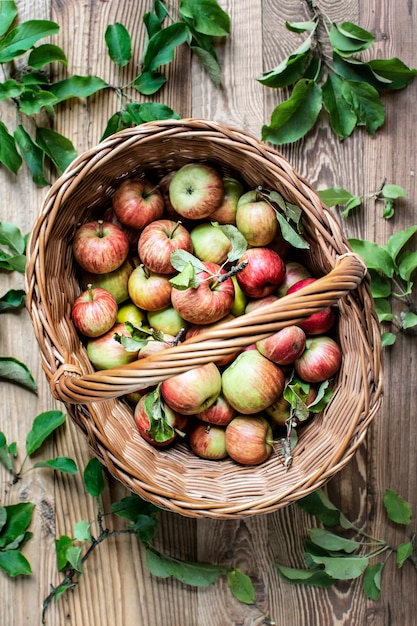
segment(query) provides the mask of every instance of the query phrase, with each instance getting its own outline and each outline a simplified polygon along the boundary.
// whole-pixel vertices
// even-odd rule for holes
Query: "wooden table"
[[[416,622],[416,573],[408,563],[398,571],[392,558],[383,573],[382,598],[376,602],[366,599],[359,579],[325,590],[284,584],[273,563],[302,566],[302,540],[312,520],[295,505],[275,513],[237,521],[193,520],[162,511],[157,538],[160,549],[179,558],[236,565],[251,577],[255,585],[257,606],[276,624],[289,626],[376,625],[410,626]],[[131,536],[121,536],[103,543],[86,565],[79,586],[48,608],[47,623],[51,626],[126,626],[137,625],[190,626],[261,625],[264,618],[258,608],[239,603],[231,594],[225,580],[199,591],[171,579],[152,578],[145,564],[143,548]],[[156,98],[184,117],[202,117],[245,129],[257,137],[283,95],[256,82],[262,71],[275,66],[298,45],[297,36],[286,30],[283,22],[308,20],[307,2],[255,0],[220,1],[231,17],[232,35],[217,47],[223,74],[223,87],[217,90],[187,49],[180,49],[167,73],[169,81]],[[336,211],[347,235],[384,243],[392,233],[416,223],[416,83],[405,90],[385,97],[387,121],[372,139],[362,129],[343,142],[336,140],[323,116],[317,128],[303,140],[280,149],[299,172],[318,188],[340,185],[359,195],[378,190],[384,179],[406,188],[409,198],[398,203],[394,219],[386,221],[371,199],[344,221]],[[367,440],[351,462],[329,483],[329,495],[360,526],[366,524],[372,534],[397,544],[407,539],[406,533],[386,520],[382,499],[385,488],[395,489],[417,509],[415,394],[417,379],[415,338],[402,336],[385,353],[385,394],[383,407],[372,424]],[[10,486],[8,476],[1,467],[1,504],[30,500],[36,504],[31,528],[34,536],[23,550],[33,567],[33,576],[11,579],[0,573],[1,622],[6,626],[40,623],[40,606],[51,585],[59,582],[53,541],[61,534],[72,534],[75,522],[95,519],[95,502],[84,491],[81,475],[73,477],[41,470],[26,473],[18,483]],[[142,14],[148,9],[149,2],[19,0],[19,19],[54,19],[62,28],[54,41],[67,52],[69,73],[98,75],[114,85],[135,76],[134,63],[123,70],[121,79],[105,51],[104,34],[107,24],[122,22],[133,36],[135,56],[138,60],[143,42]],[[27,312],[1,315],[1,354],[14,356],[28,365],[40,387],[38,396],[6,382],[1,382],[1,429],[10,441],[17,441],[23,456],[25,437],[36,414],[59,406],[53,400],[41,369],[39,354]],[[323,0],[317,4],[335,21],[352,20],[377,34],[372,54],[385,58],[397,56],[411,67],[416,65],[417,6],[407,0],[333,1]],[[108,94],[83,101],[72,100],[59,108],[53,127],[71,139],[79,152],[97,144],[109,116],[118,109],[116,98]],[[24,168],[16,177],[1,167],[0,219],[17,224],[23,232],[29,232],[46,190],[36,188]],[[83,469],[90,457],[87,445],[69,422],[43,450],[39,458],[68,455]],[[104,495],[104,510],[127,492],[111,479]],[[1,292],[22,286],[22,276],[1,274]],[[1,102],[0,119],[12,126],[15,122],[15,109]]]

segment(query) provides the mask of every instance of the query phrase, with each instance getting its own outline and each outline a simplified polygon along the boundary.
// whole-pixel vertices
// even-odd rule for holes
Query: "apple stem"
[[[231,267],[229,271],[223,274],[216,274],[216,280],[211,287],[212,291],[221,283],[225,281],[235,275],[241,271],[247,266],[249,261],[247,259],[236,265]]]
[[[171,343],[172,346],[177,346],[184,336],[186,331],[185,328],[181,328],[177,334],[174,338]]]
[[[89,300],[90,302],[94,301],[93,285],[90,282],[87,286],[87,288],[89,296]]]
[[[143,264],[140,264],[140,266],[143,270],[145,277],[148,278],[150,277],[150,272],[148,268]]]
[[[98,237],[101,238],[103,237],[103,220],[98,220]]]
[[[179,227],[179,226],[183,224],[182,223],[181,221],[177,221],[177,222],[174,228],[170,234],[170,239],[172,239],[174,234]]]

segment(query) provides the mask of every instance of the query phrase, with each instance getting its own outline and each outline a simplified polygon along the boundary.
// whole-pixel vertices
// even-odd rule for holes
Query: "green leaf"
[[[22,274],[25,272],[26,262],[26,255],[18,255],[12,256],[6,253],[0,249],[0,268],[9,271],[17,271]]]
[[[0,534],[7,521],[7,511],[6,507],[2,506],[0,506]],[[0,443],[0,447],[3,447],[6,443],[6,441],[3,433],[0,433],[0,439],[1,439]],[[4,443],[3,441],[4,438]]]
[[[154,0],[153,5],[154,3],[154,11],[158,18],[161,23],[164,21],[165,17],[169,15],[169,12],[163,1],[158,0]]]
[[[151,542],[154,537],[155,533],[158,523],[155,518],[148,515],[138,515],[135,520],[135,523],[128,527],[136,532],[138,537],[141,542],[147,545]]]
[[[18,254],[24,254],[26,246],[25,240],[20,231],[18,227],[13,224],[6,222],[0,222],[0,244],[8,247],[13,253]]]
[[[276,107],[272,113],[270,125],[262,127],[262,139],[278,145],[295,142],[306,134],[314,125],[320,112],[322,105],[322,93],[321,89],[314,81],[303,79],[297,82],[289,99]]]
[[[105,484],[103,467],[99,460],[95,457],[92,457],[87,464],[84,470],[83,477],[86,489],[89,494],[97,499],[105,489]]]
[[[15,577],[19,575],[30,575],[32,572],[30,564],[26,558],[21,553],[19,550],[7,550],[5,551],[0,551],[0,568],[7,574],[12,577]]]
[[[37,394],[37,385],[31,373],[26,365],[13,357],[8,357],[0,356],[0,379],[4,379],[24,387]]]
[[[382,126],[385,120],[385,107],[381,100],[378,92],[372,85],[362,82],[345,80],[342,85],[342,96],[348,103],[357,117],[357,126],[365,126],[368,133],[373,136],[376,130]]]
[[[390,346],[394,344],[396,340],[396,336],[394,333],[388,332],[384,332],[381,336],[381,343],[382,347],[386,347]]]
[[[242,572],[238,568],[234,568],[227,573],[227,580],[233,595],[241,602],[248,605],[254,604],[255,598],[255,592],[251,578]]]
[[[35,143],[22,125],[18,125],[14,132],[14,137],[19,148],[19,150],[25,162],[32,174],[32,179],[35,184],[40,187],[47,186],[49,183],[44,174],[44,152]]]
[[[217,582],[218,578],[226,573],[226,568],[210,564],[180,561],[161,554],[149,548],[146,551],[146,563],[149,570],[153,575],[164,578],[172,576],[181,582],[188,585],[198,587],[207,587]]]
[[[286,27],[289,31],[297,33],[303,33],[307,31],[314,31],[317,27],[317,22],[313,21],[291,22],[286,21],[285,24]]]
[[[139,76],[135,78],[134,83],[133,83],[136,90],[140,93],[144,95],[152,95],[161,89],[166,82],[166,77],[162,73],[154,71],[143,71]]]
[[[271,88],[280,88],[295,84],[298,80],[302,78],[311,60],[311,36],[309,36],[294,52],[287,57],[277,66],[263,73],[262,77],[257,79],[260,83]]]
[[[401,315],[402,323],[402,329],[407,330],[411,328],[415,328],[417,325],[417,315],[411,311],[407,311]]]
[[[55,545],[57,560],[57,565],[59,572],[66,568],[68,563],[67,554],[66,554],[69,547],[73,546],[73,539],[63,534],[60,538],[55,540]]]
[[[143,22],[145,26],[148,38],[149,39],[155,34],[162,29],[161,21],[155,13],[151,12],[148,12],[143,15]]]
[[[28,65],[36,69],[41,68],[50,63],[58,62],[67,67],[67,59],[65,53],[59,46],[51,44],[42,44],[32,50],[28,58]]]
[[[143,122],[149,122],[157,120],[174,119],[179,119],[180,116],[171,109],[171,108],[164,104],[156,102],[146,102],[142,103],[134,103],[126,105],[126,110],[130,113],[132,113],[136,105],[140,116]]]
[[[411,523],[412,513],[410,504],[393,490],[386,488],[384,495],[384,505],[389,519],[397,524],[408,525]]]
[[[331,128],[341,139],[345,139],[353,132],[358,120],[356,113],[352,110],[352,106],[347,101],[343,95],[343,79],[335,74],[329,74],[326,81],[322,87],[323,101],[324,106],[329,116]]]
[[[27,51],[40,39],[59,32],[59,25],[51,21],[43,20],[28,20],[10,31],[0,42],[0,63],[6,63],[12,61],[15,57],[19,56]]]
[[[337,579],[332,578],[321,569],[303,569],[293,568],[275,564],[276,569],[283,578],[289,582],[296,584],[315,586],[325,588],[332,586],[337,582]]]
[[[126,519],[135,523],[138,517],[145,515],[149,516],[154,515],[160,510],[150,503],[145,501],[135,494],[123,498],[120,502],[112,503],[111,509],[113,514]]]
[[[221,68],[217,58],[213,56],[210,52],[199,46],[191,46],[191,51],[195,54],[215,85],[219,87],[221,83]]]
[[[345,529],[350,529],[352,525],[343,514],[329,499],[322,489],[318,489],[307,496],[297,501],[298,506],[307,513],[316,517],[326,526],[331,527],[340,526]]]
[[[83,520],[76,522],[74,529],[74,538],[79,541],[82,542],[86,541],[90,543],[92,542],[91,531],[90,532],[91,525],[89,522]]]
[[[346,21],[341,24],[333,23],[329,33],[329,40],[332,47],[342,56],[351,56],[369,48],[375,40],[375,36],[366,30],[351,22]]]
[[[159,394],[159,389],[158,387],[147,395],[144,401],[144,408],[149,421],[150,426],[147,432],[156,442],[163,443],[166,441],[171,440],[174,434],[174,428],[167,422],[164,405]]]
[[[321,190],[316,191],[323,202],[323,203],[330,207],[338,205],[344,205],[354,197],[350,192],[345,189],[341,187],[335,186],[335,187],[328,188]]]
[[[300,249],[309,249],[309,244],[298,233],[289,223],[285,216],[278,211],[276,211],[276,217],[278,221],[283,238],[287,241],[294,247]]]
[[[360,547],[361,543],[353,540],[347,539],[327,530],[319,528],[313,528],[309,530],[309,535],[312,542],[318,546],[328,551],[343,551],[347,553],[352,553]]]
[[[381,193],[383,197],[391,199],[396,199],[400,197],[407,197],[407,193],[401,186],[393,184],[386,184],[381,188]]]
[[[391,295],[392,291],[392,287],[391,280],[385,276],[381,275],[380,273],[375,270],[370,269],[369,272],[371,279],[371,292],[374,298],[387,298]]]
[[[396,561],[398,568],[401,568],[407,559],[412,556],[413,552],[413,542],[404,542],[398,546],[397,551]]]
[[[0,37],[6,34],[13,23],[18,14],[18,11],[14,0],[4,1],[0,2]]]
[[[206,268],[203,262],[192,254],[184,250],[174,250],[171,255],[170,258],[171,263],[176,270],[180,272],[184,270],[190,263],[196,272],[206,271]]]
[[[384,246],[387,251],[395,262],[398,254],[404,246],[411,238],[417,231],[417,225],[414,225],[405,230],[398,231],[391,235],[386,245]]]
[[[380,298],[374,298],[375,309],[378,317],[379,322],[388,322],[394,320],[395,316],[392,312],[390,301],[388,299]]]
[[[107,26],[105,33],[105,41],[107,45],[110,59],[120,67],[123,67],[129,63],[132,55],[132,44],[130,34],[124,25],[120,23],[115,23],[115,24]]]
[[[413,274],[417,267],[417,251],[405,250],[400,256],[398,260],[398,272],[401,278],[406,282],[410,280]]]
[[[354,252],[361,256],[368,268],[378,270],[390,278],[393,277],[395,269],[394,263],[391,256],[384,247],[380,246],[374,242],[354,238],[350,238],[349,242]]]
[[[29,88],[24,91],[19,101],[19,110],[29,116],[39,113],[44,108],[50,107],[57,103],[54,95],[48,91],[43,90],[38,88]]]
[[[221,8],[215,0],[181,0],[179,9],[180,15],[182,19],[186,18],[192,20],[194,29],[198,32],[206,35],[218,37],[224,36],[230,33],[230,18],[226,12]]]
[[[342,217],[347,218],[351,210],[361,205],[362,203],[362,197],[356,196],[353,197],[353,198],[346,203],[345,208],[342,212]]]
[[[370,68],[376,79],[388,88],[392,90],[401,89],[412,83],[417,73],[417,69],[411,69],[398,58],[393,58],[389,59],[373,59],[367,62],[368,67]]]
[[[65,473],[73,475],[77,473],[77,468],[76,464],[73,459],[66,457],[61,456],[54,459],[44,461],[40,461],[34,464],[33,468],[48,468]]]
[[[31,522],[34,504],[30,502],[24,502],[4,507],[7,512],[7,520],[1,531],[0,538],[0,547],[6,546],[24,533],[25,533]]]
[[[81,556],[82,548],[78,546],[70,546],[66,551],[66,556],[67,560],[73,569],[74,568],[77,572],[82,573],[82,558]]]
[[[390,199],[384,199],[384,206],[382,216],[386,219],[391,219],[394,215],[394,201]]]
[[[213,222],[212,224],[223,232],[230,241],[232,245],[232,248],[228,254],[227,259],[228,262],[233,262],[239,259],[243,255],[247,248],[247,240],[238,229],[234,226],[230,224],[219,224]]]
[[[17,151],[14,137],[9,133],[5,124],[0,120],[0,162],[12,172],[16,175],[22,163],[22,159]]]
[[[174,52],[176,47],[186,42],[188,36],[188,32],[184,23],[178,22],[170,25],[156,33],[149,41],[146,50],[144,58],[143,67],[145,71],[154,71],[161,66],[168,64],[173,60]]]
[[[58,103],[73,98],[86,98],[101,90],[108,88],[110,86],[102,78],[90,75],[87,76],[73,75],[68,78],[55,83],[50,86],[50,91],[56,98]]]
[[[27,435],[26,440],[26,452],[28,456],[32,455],[43,444],[47,437],[65,422],[66,416],[63,412],[56,410],[52,410],[41,413],[35,417],[31,429]]]
[[[130,114],[125,111],[118,111],[108,119],[106,127],[100,139],[101,142],[106,138],[123,129],[132,127],[136,122],[132,118]],[[142,123],[142,121],[138,123]]]
[[[45,127],[37,127],[36,134],[36,143],[52,161],[61,175],[64,171],[77,156],[77,152],[74,147],[71,141],[57,132]]]
[[[381,592],[381,575],[384,564],[381,562],[368,566],[365,571],[363,581],[363,587],[364,591],[368,598],[374,600],[378,600],[380,596]]]
[[[324,571],[331,577],[340,580],[349,580],[354,579],[363,574],[369,563],[368,557],[364,556],[327,557],[325,556],[311,555],[312,560],[318,565],[324,565]]]
[[[193,265],[190,261],[178,274],[169,280],[169,281],[173,288],[180,290],[185,290],[189,288],[196,288],[200,285],[196,277],[196,273]]]
[[[20,83],[13,79],[9,79],[4,82],[0,84],[0,100],[6,100],[10,98],[16,98],[23,92],[24,86]]]

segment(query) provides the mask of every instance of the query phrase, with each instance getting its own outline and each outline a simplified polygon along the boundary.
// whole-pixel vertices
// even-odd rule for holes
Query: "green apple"
[[[155,330],[159,330],[175,337],[182,329],[187,330],[188,324],[171,305],[167,307],[159,310],[148,312],[148,320],[149,326]]]
[[[212,262],[216,263],[220,265],[226,261],[228,255],[232,248],[232,243],[220,228],[210,223],[201,223],[193,228],[190,233],[194,251],[194,255],[203,261]]]
[[[238,202],[236,214],[236,226],[246,239],[249,245],[257,247],[261,247],[266,246],[272,242],[279,231],[279,227],[275,211],[270,204],[261,198],[255,189],[242,195]]]
[[[231,313],[234,317],[244,314],[248,301],[247,297],[242,290],[237,280],[236,276],[232,276],[232,280],[234,285],[235,290],[235,294],[234,303],[232,308]]]
[[[138,307],[132,302],[129,301],[119,306],[116,320],[121,323],[130,322],[133,326],[138,327],[147,325],[147,321],[146,312]]]
[[[243,195],[244,191],[242,183],[238,180],[232,177],[226,177],[223,178],[224,190],[224,194],[223,201],[219,208],[217,209],[209,216],[212,221],[215,221],[221,224],[229,224],[236,225],[236,211],[239,198]]]

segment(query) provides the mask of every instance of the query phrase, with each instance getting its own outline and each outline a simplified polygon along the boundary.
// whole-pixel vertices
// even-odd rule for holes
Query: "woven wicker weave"
[[[40,350],[43,367],[55,397],[65,403],[68,414],[85,436],[93,452],[114,476],[131,490],[159,507],[193,517],[231,518],[274,511],[295,501],[323,485],[350,460],[365,437],[368,427],[379,407],[382,391],[380,332],[363,262],[352,253],[337,222],[308,183],[299,176],[282,156],[244,132],[204,120],[190,120],[153,122],[123,131],[107,139],[75,160],[49,191],[32,231],[28,245],[26,280],[27,304]],[[79,224],[96,217],[106,208],[117,185],[125,176],[150,172],[159,176],[188,162],[209,161],[225,174],[241,178],[250,189],[259,186],[280,192],[289,202],[299,205],[303,212],[304,235],[311,245],[307,263],[319,281],[272,304],[223,324],[215,330],[196,336],[182,344],[118,369],[95,372],[70,319],[71,304],[80,292],[71,246],[75,230]],[[262,465],[242,467],[230,460],[215,462],[199,459],[183,444],[164,450],[154,448],[142,439],[134,425],[132,409],[120,396],[234,351],[291,323],[299,321],[328,305],[338,307],[337,339],[343,351],[342,365],[334,385],[334,395],[325,410],[301,430],[291,469],[287,471],[276,454]]]

